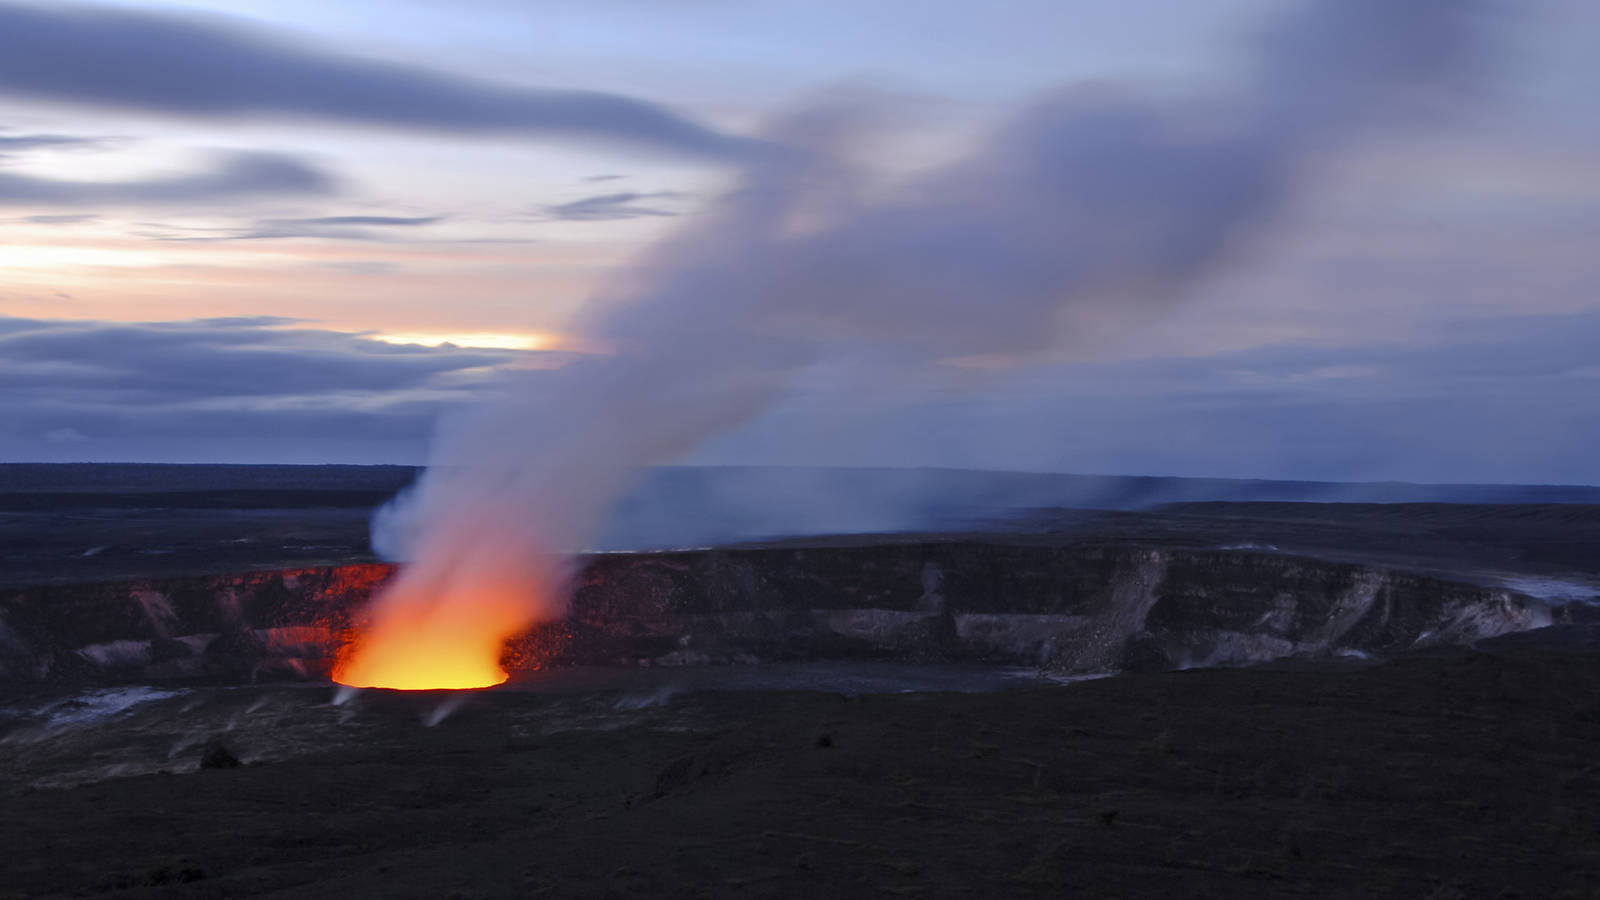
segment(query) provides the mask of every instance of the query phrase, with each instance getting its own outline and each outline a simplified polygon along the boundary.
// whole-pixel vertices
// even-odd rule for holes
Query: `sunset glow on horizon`
[[[373,333],[372,338],[386,343],[435,347],[452,345],[457,347],[516,350],[544,350],[556,348],[560,344],[554,337],[544,334],[477,333]]]

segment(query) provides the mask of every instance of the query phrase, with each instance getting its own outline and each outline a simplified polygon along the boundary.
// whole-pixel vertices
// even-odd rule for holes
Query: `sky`
[[[532,384],[587,357],[628,351],[595,342],[580,324],[662,244],[710,216],[745,168],[784,153],[770,123],[842,96],[873,115],[873,136],[858,148],[873,185],[912,180],[961,155],[1020,107],[1063,90],[1140,95],[1206,115],[1208,97],[1241,80],[1241,52],[1291,0],[870,1],[845,7],[797,0],[568,0],[123,2],[97,5],[0,1],[0,461],[425,462],[438,420],[505,383]],[[1329,158],[1241,251],[1157,305],[1072,323],[1037,352],[986,360],[815,364],[767,410],[687,452],[682,461],[705,463],[946,466],[1108,473],[1417,481],[1600,483],[1600,117],[1592,114],[1600,8],[1583,0],[1531,0],[1484,11],[1493,45],[1463,83],[1407,113],[1411,120]]]

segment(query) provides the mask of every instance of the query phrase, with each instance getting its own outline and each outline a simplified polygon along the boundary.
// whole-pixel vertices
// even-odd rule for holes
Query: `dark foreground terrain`
[[[533,897],[1600,897],[1600,489],[1346,485],[841,470],[821,479],[870,500],[849,516],[888,531],[938,525],[933,533],[815,537],[695,552],[602,555],[588,560],[569,616],[533,663],[610,661],[627,667],[519,671],[514,684],[464,695],[344,692],[323,680],[349,615],[388,574],[367,549],[368,512],[414,476],[409,469],[325,467],[0,466],[0,896]],[[762,516],[816,490],[817,473],[664,470],[620,514],[619,549],[827,532],[825,516],[786,530]],[[1066,684],[1064,674],[1272,659],[1270,665],[1132,674]]]
[[[335,707],[333,687],[202,688],[178,693],[88,725],[12,719],[1,741],[0,892],[16,896],[667,897],[925,896],[930,897],[1600,897],[1600,656],[1512,648],[1488,652],[1450,649],[1367,668],[1197,670],[985,693],[625,692],[607,688],[501,689],[474,695],[455,711],[440,696],[367,693]],[[216,736],[245,764],[231,768],[198,767]],[[212,765],[230,761],[213,745]]]

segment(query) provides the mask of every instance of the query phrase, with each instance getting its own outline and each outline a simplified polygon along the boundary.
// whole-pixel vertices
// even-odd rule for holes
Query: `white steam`
[[[882,189],[857,163],[871,109],[813,109],[777,124],[764,137],[791,150],[753,163],[736,189],[597,298],[580,337],[613,349],[498,397],[440,432],[433,466],[405,499],[381,512],[373,530],[379,551],[413,561],[385,603],[472,603],[474,583],[526,585],[528,623],[564,612],[561,554],[591,546],[614,504],[646,467],[675,461],[769,408],[807,368],[827,363],[891,360],[928,366],[1026,355],[1057,347],[1085,322],[1148,314],[1222,263],[1281,209],[1315,162],[1394,122],[1471,69],[1480,7],[1469,0],[1318,0],[1261,34],[1236,92],[1182,106],[1143,100],[1106,89],[1060,91],[1020,111],[965,158],[909,182]]]

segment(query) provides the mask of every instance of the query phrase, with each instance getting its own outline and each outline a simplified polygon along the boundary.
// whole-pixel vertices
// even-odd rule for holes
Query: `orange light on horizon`
[[[554,349],[558,342],[549,335],[534,333],[486,332],[435,333],[420,332],[390,333],[380,332],[370,335],[373,339],[386,343],[400,345],[410,344],[435,347],[451,344],[459,347],[470,348],[521,350],[543,350]]]

